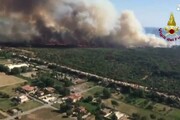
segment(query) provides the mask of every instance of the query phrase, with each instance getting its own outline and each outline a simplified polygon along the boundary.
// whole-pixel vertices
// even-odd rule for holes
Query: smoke
[[[161,47],[166,47],[166,42],[152,35],[148,36],[144,34],[141,26],[135,17],[133,13],[128,11],[124,12],[120,15],[117,12],[110,0],[47,0],[0,0],[0,35],[3,35],[15,41],[22,39],[25,40],[33,40],[38,38],[38,42],[39,41],[46,43],[49,41],[54,40],[64,44],[82,45],[83,44],[87,45],[94,44],[99,44],[100,46],[107,43],[116,44],[122,45],[128,47],[140,47],[144,46]]]
[[[163,40],[159,38],[155,37],[155,35],[145,35],[143,31],[143,29],[141,25],[137,19],[136,18],[133,12],[129,11],[124,11],[121,16],[120,19],[120,28],[118,29],[116,34],[115,37],[116,42],[123,45],[127,47],[140,47],[144,46],[163,47],[167,46],[167,43]]]

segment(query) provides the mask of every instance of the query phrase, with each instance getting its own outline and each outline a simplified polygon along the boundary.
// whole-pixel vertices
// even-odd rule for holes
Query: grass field
[[[0,92],[6,93],[7,94],[11,96],[14,96],[16,94],[14,89],[20,86],[21,86],[21,82],[20,84],[16,84],[9,86],[2,87],[0,88]]]
[[[111,105],[111,100],[116,100],[119,104],[119,106],[116,106],[116,109],[120,110],[122,112],[127,114],[128,115],[132,115],[132,113],[138,113],[142,116],[146,116],[148,120],[152,120],[150,118],[150,114],[152,114],[156,115],[156,118],[165,118],[165,120],[180,120],[180,110],[175,108],[172,108],[168,106],[161,104],[152,102],[152,101],[146,99],[140,98],[132,98],[130,102],[128,103],[125,102],[125,97],[127,97],[126,95],[120,94],[114,93],[116,94],[112,94],[112,98],[111,99],[103,100],[106,106],[107,105],[113,108],[112,103]],[[99,92],[101,93],[103,89],[103,87],[99,86],[95,88],[90,90],[85,93],[84,92],[85,96],[91,95],[94,95],[94,93]],[[83,106],[87,108],[91,111],[91,110],[95,109],[95,107],[89,104],[82,103]],[[153,107],[153,109],[148,109],[146,108],[150,105],[154,106]]]
[[[101,93],[103,91],[104,87],[98,86],[95,87],[95,88],[88,91],[84,93],[83,94],[84,97],[86,97],[90,95],[92,96],[93,95],[96,93]]]
[[[26,111],[37,107],[43,105],[39,103],[38,102],[34,101],[31,100],[25,103],[17,105],[18,106],[13,106],[11,100],[9,99],[4,99],[0,98],[0,109],[5,112],[10,109],[15,108],[19,108],[23,110],[24,111]]]
[[[8,86],[16,84],[25,82],[25,80],[14,76],[7,75],[3,73],[0,73],[0,87]]]
[[[42,104],[32,100],[31,100],[26,103],[21,104],[17,106],[19,108],[23,110],[24,111],[25,111],[38,107],[42,105]]]
[[[12,103],[10,100],[11,99],[4,98],[6,99],[0,98],[0,109],[5,112],[6,112],[8,109],[13,108]]]
[[[91,103],[80,102],[80,105],[84,106],[89,112],[93,113],[97,108],[97,106],[95,105],[89,104]]]
[[[63,115],[49,108],[44,109],[38,110],[28,115],[23,116],[21,120],[73,120],[69,118],[63,118]]]

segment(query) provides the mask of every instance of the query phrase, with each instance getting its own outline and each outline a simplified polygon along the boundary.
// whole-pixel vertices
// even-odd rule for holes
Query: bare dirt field
[[[28,78],[33,78],[32,75],[34,75],[35,77],[36,73],[35,71],[32,72],[22,73],[21,75]]]
[[[78,93],[86,90],[94,86],[94,84],[90,82],[85,82],[87,83],[84,83],[76,85],[70,87],[70,90],[76,92],[74,93]]]
[[[21,119],[22,120],[73,120],[69,118],[63,118],[63,115],[59,113],[58,112],[53,110],[49,108],[45,108],[45,109],[38,110],[28,115],[23,116]]]
[[[0,73],[0,87],[3,87],[13,85],[20,83],[26,82],[24,81],[26,80],[13,76],[7,75],[4,73]]]

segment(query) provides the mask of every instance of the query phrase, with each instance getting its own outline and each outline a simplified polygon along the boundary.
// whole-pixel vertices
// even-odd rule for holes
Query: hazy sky
[[[177,25],[180,26],[180,11],[177,11],[177,7],[179,3],[180,5],[180,0],[111,0],[116,7],[116,9],[120,12],[124,10],[130,10],[134,11],[135,14],[138,19],[144,27],[164,27],[166,26],[170,16],[170,13],[173,12],[176,20]]]

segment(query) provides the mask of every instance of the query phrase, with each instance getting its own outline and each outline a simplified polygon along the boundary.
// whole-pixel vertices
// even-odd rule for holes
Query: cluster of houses
[[[25,85],[26,86],[22,86],[18,91],[21,93],[17,96],[15,96],[12,100],[19,104],[22,104],[29,101],[32,97],[34,97],[40,100],[45,103],[50,104],[57,103],[61,104],[65,102],[66,100],[70,99],[74,103],[78,102],[83,96],[80,94],[76,93],[76,91],[74,88],[71,92],[73,93],[70,95],[62,98],[57,97],[55,94],[55,89],[52,87],[48,87],[41,89],[35,86]],[[113,114],[115,114],[118,119],[119,120],[125,120],[128,116],[118,111],[115,111],[115,112],[111,109],[107,109],[105,108],[101,110],[103,114],[104,118],[108,119],[106,120],[111,120],[112,113]],[[82,117],[83,119],[87,118],[90,114],[86,109],[86,108],[81,106],[79,107],[73,111],[72,115],[77,115],[78,112],[82,113],[83,116]],[[25,63],[20,63],[22,64],[9,64],[5,66],[8,67],[9,71],[10,71],[15,68],[28,67],[30,67],[30,65]],[[73,82],[74,85],[82,83],[86,81],[78,78],[76,79],[74,78],[72,82]],[[47,65],[43,65],[39,66],[35,66],[36,69],[41,70],[48,70]],[[34,58],[27,58],[27,57],[23,55],[19,56],[25,58],[29,59],[29,61],[41,61],[40,59]],[[64,78],[65,77],[69,80],[73,78],[70,76],[66,76],[63,74],[56,77],[60,78]],[[16,109],[12,109],[11,112],[16,113],[17,113],[20,111]],[[80,74],[90,75],[88,74],[90,73],[84,73],[84,72]],[[44,60],[43,63],[43,64],[47,64]],[[104,81],[110,81],[105,79]],[[100,76],[96,76],[94,77],[98,77]],[[116,81],[111,81],[114,82]],[[67,69],[69,69],[68,67]],[[71,71],[73,71],[72,69]],[[73,92],[72,91],[75,91]]]

